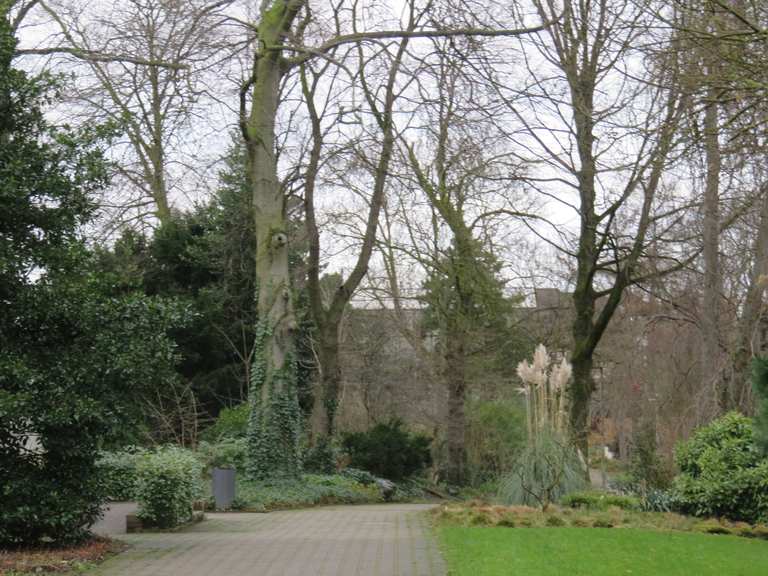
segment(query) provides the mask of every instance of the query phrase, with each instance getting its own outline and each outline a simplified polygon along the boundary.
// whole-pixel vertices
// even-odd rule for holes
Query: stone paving
[[[132,545],[130,549],[109,560],[92,573],[102,576],[302,576],[317,575],[340,576],[444,576],[445,569],[438,550],[427,527],[423,512],[431,506],[408,504],[338,506],[260,514],[248,513],[207,514],[207,520],[180,532],[133,534],[119,537]]]
[[[136,513],[138,509],[137,503],[132,502],[116,502],[103,506],[103,517],[90,528],[96,534],[107,536],[113,536],[126,534],[127,530],[127,523],[126,519],[127,515]]]

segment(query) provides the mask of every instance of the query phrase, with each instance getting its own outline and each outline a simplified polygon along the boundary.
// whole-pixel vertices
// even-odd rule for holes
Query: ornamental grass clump
[[[524,360],[517,365],[517,373],[524,385],[517,390],[524,396],[526,406],[528,435],[529,439],[535,438],[541,430],[546,430],[561,436],[565,437],[567,432],[567,416],[565,400],[566,388],[572,374],[572,368],[564,356],[559,363],[554,363],[545,346],[541,343],[535,350],[532,364]]]
[[[571,365],[563,358],[559,363],[554,361],[543,345],[538,345],[532,363],[524,361],[518,365],[517,372],[523,384],[519,391],[525,399],[528,441],[526,446],[510,471],[500,481],[499,498],[507,504],[530,505],[538,506],[545,511],[551,504],[570,492],[583,489],[586,485],[583,460],[568,440],[567,425],[566,388],[572,373]]]

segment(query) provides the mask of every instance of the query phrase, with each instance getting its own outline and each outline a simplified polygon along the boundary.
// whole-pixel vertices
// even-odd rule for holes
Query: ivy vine
[[[288,355],[283,367],[273,373],[271,382],[267,383],[267,361],[268,343],[273,333],[273,329],[265,319],[257,323],[254,354],[249,391],[250,413],[247,438],[248,448],[248,458],[247,473],[250,478],[257,480],[263,480],[275,478],[296,477],[301,470],[301,454],[300,447],[302,418],[298,400],[296,359],[292,353]],[[269,392],[261,398],[264,385],[270,386]]]

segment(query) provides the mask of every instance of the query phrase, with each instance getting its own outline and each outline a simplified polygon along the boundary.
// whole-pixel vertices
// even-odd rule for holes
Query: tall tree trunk
[[[596,193],[595,188],[596,170],[594,154],[594,141],[593,96],[594,80],[588,76],[580,88],[572,93],[573,107],[580,167],[577,174],[580,202],[580,228],[577,258],[576,282],[573,298],[575,316],[572,328],[574,347],[571,361],[573,366],[573,379],[569,392],[569,418],[572,441],[586,460],[588,457],[589,406],[595,386],[592,376],[593,356],[599,337],[596,340],[594,322],[596,299],[593,284],[599,249],[597,245],[597,230],[599,223],[595,210]]]
[[[322,333],[318,334],[318,356],[320,367],[320,387],[316,391],[313,427],[317,435],[333,436],[336,428],[336,418],[342,381],[342,376],[339,355],[339,323],[326,321],[322,328]]]
[[[262,15],[259,27],[259,51],[255,57],[250,115],[241,118],[241,127],[247,146],[248,175],[253,194],[253,208],[256,236],[256,274],[258,322],[249,398],[251,409],[248,432],[249,454],[249,474],[256,478],[296,476],[300,469],[300,440],[301,418],[296,385],[295,344],[296,321],[294,312],[289,265],[289,239],[285,200],[278,180],[275,153],[275,127],[282,70],[279,49],[269,48],[280,44],[301,4],[277,0]]]
[[[732,390],[736,408],[744,412],[749,412],[751,395],[750,374],[750,361],[754,352],[754,341],[756,329],[760,321],[765,289],[765,277],[768,273],[768,189],[764,186],[761,191],[762,197],[758,234],[755,238],[752,251],[754,259],[747,292],[739,321],[735,347],[732,358],[731,368]]]
[[[302,86],[312,125],[313,144],[310,154],[305,191],[305,206],[309,243],[308,283],[309,301],[319,340],[321,381],[323,400],[322,405],[315,400],[314,407],[324,409],[324,415],[313,414],[313,425],[332,434],[335,430],[335,419],[338,406],[342,375],[338,356],[340,327],[345,310],[367,271],[374,248],[381,210],[385,198],[387,178],[396,138],[393,113],[396,96],[396,82],[408,44],[406,38],[401,40],[388,72],[383,107],[378,102],[377,97],[371,90],[367,83],[363,84],[364,94],[383,136],[381,147],[375,169],[373,186],[361,248],[354,266],[349,275],[336,290],[328,306],[323,301],[320,288],[320,234],[316,219],[314,197],[322,141],[320,117],[312,99],[316,85],[309,85],[306,75],[302,74]],[[411,21],[408,30],[413,31],[416,22]],[[360,50],[360,63],[367,61]],[[359,73],[364,78],[364,64]]]
[[[446,472],[446,480],[451,484],[459,486],[464,484],[466,479],[466,463],[467,457],[465,443],[466,428],[465,423],[466,369],[466,333],[461,325],[461,319],[450,319],[447,331],[445,361],[444,366],[445,372],[444,376],[448,391],[448,418],[446,430],[447,463]]]
[[[571,361],[573,371],[571,383],[569,389],[569,422],[572,442],[582,454],[585,460],[588,456],[588,440],[590,425],[589,415],[591,398],[595,388],[595,384],[592,373],[594,360],[593,356],[594,352],[587,343],[590,335],[577,326],[574,326],[573,332],[576,343]]]
[[[158,66],[150,66],[150,80],[152,92],[152,138],[147,151],[151,164],[149,168],[151,172],[148,176],[151,192],[156,207],[155,214],[161,225],[169,224],[171,214],[165,176],[165,153],[163,141],[164,128],[163,119],[163,111],[164,103],[160,91]]]
[[[720,218],[719,197],[721,158],[719,139],[720,132],[718,114],[719,109],[714,91],[710,88],[707,95],[708,101],[705,109],[704,122],[704,138],[706,170],[705,175],[705,189],[703,207],[703,257],[704,263],[701,320],[702,345],[701,350],[701,373],[703,377],[711,380],[718,405],[723,412],[732,404],[721,364],[720,343],[721,316],[720,311],[720,297],[722,290],[722,281],[719,258],[719,222]]]

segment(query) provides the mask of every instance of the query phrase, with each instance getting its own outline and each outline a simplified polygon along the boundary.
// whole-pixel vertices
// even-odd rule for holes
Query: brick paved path
[[[207,520],[182,532],[128,535],[121,538],[133,545],[130,549],[103,564],[95,573],[104,576],[298,576],[320,575],[337,576],[443,576],[445,572],[442,561],[421,514],[430,506],[394,504],[388,505],[342,506],[256,514],[249,513],[207,514]]]

